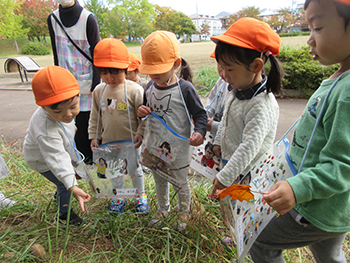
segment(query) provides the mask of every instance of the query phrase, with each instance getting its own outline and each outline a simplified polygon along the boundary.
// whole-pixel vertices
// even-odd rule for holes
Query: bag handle
[[[66,35],[67,37],[79,52],[87,59],[92,63],[93,63],[93,60],[73,41],[64,28],[62,24],[54,13],[52,13],[52,15],[56,21],[62,29]]]

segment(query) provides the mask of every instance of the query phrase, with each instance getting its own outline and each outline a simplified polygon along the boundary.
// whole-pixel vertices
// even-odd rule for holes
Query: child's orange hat
[[[64,101],[78,95],[80,91],[78,83],[76,79],[71,72],[61,67],[57,66],[48,66],[38,71],[34,76],[32,82],[32,88],[35,98],[37,105],[42,106],[48,106],[60,102]]]
[[[141,60],[139,58],[135,53],[129,52],[129,60],[131,64],[130,65],[128,69],[129,72],[133,71],[139,68],[140,64],[141,64]]]
[[[345,5],[350,6],[350,0],[334,0]]]
[[[99,41],[96,45],[94,49],[94,64],[96,67],[107,68],[111,68],[124,69],[128,68],[130,64],[129,59],[129,53],[127,48],[125,44],[121,41],[115,38],[106,38]]]
[[[279,35],[266,23],[262,21],[258,20],[254,18],[245,17],[240,19],[230,26],[230,27],[224,34],[217,36],[211,37],[211,40],[216,43],[219,41],[232,45],[244,48],[256,50],[262,53],[269,51],[274,55],[279,54],[279,50],[281,42]]]
[[[142,62],[139,69],[140,73],[148,75],[151,74],[162,74],[170,71],[174,64],[174,63],[180,56],[179,46],[178,41],[174,33],[167,31],[155,31],[147,36],[144,41],[141,47]]]

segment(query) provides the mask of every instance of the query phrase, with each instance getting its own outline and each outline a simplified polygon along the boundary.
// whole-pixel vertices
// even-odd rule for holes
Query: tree
[[[53,11],[58,8],[58,3],[54,0],[38,0],[34,1],[30,0],[23,0],[20,13],[23,14],[23,28],[29,29],[28,36],[29,40],[33,41],[35,36],[40,43],[42,37],[46,43],[45,35],[48,34],[47,18],[49,14]]]
[[[198,33],[200,35],[200,39],[201,41],[201,36],[204,35],[209,35],[209,31],[210,27],[208,21],[206,20],[205,19],[204,23],[201,24],[199,28]]]
[[[294,14],[291,13],[289,7],[281,9],[278,13],[278,15],[271,16],[269,19],[265,20],[271,27],[272,28],[278,33],[286,32],[297,20],[298,16]]]
[[[102,3],[104,3],[103,1],[95,0],[89,0],[91,1],[86,4],[86,9],[94,14],[96,17],[99,28],[100,35],[103,39],[104,38],[109,36],[110,32],[108,32],[110,28],[109,26],[110,24],[114,24],[115,20],[114,14],[111,14],[110,12],[107,7]],[[109,21],[109,17],[111,15],[112,17],[111,19],[114,21]]]
[[[23,19],[22,15],[18,13],[21,4],[19,1],[18,3],[13,0],[0,0],[0,36],[5,38],[14,39],[14,44],[16,48],[18,55],[20,52],[17,43],[16,38],[26,35],[29,30],[22,28],[21,24]]]
[[[228,28],[230,26],[240,18],[246,17],[250,17],[258,19],[261,19],[257,16],[260,14],[259,8],[257,8],[254,6],[249,6],[251,7],[246,7],[234,14],[230,15],[229,16]]]

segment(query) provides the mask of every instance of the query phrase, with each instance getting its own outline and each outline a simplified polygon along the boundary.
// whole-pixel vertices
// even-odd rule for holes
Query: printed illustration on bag
[[[93,153],[94,172],[92,172],[92,179],[96,188],[96,198],[128,198],[139,197],[139,193],[137,179],[139,178],[137,175],[140,166],[136,151],[131,141],[118,141],[100,145],[100,148],[96,149]]]
[[[175,132],[158,116],[152,112],[147,119],[141,151],[141,162],[144,166],[157,171],[159,175],[178,187],[181,188],[181,183],[176,178],[174,171],[184,168],[183,165],[189,162],[191,148],[188,143],[188,139],[181,136]]]
[[[201,145],[193,148],[191,159],[190,167],[194,170],[210,179],[210,180],[214,180],[215,176],[220,170],[220,159],[215,156],[213,149],[214,148],[213,141],[214,140],[213,135],[208,131],[204,139],[204,143]]]
[[[265,154],[252,166],[247,175],[241,178],[241,184],[249,184],[251,192],[255,197],[249,201],[245,201],[232,200],[230,195],[220,199],[220,206],[222,218],[229,229],[234,239],[237,249],[239,258],[239,262],[243,262],[245,256],[260,233],[276,213],[267,203],[263,198],[262,193],[268,190],[279,181],[284,180],[296,174],[295,168],[291,163],[288,153],[289,144],[287,139],[283,138],[280,142],[275,144],[271,152]]]

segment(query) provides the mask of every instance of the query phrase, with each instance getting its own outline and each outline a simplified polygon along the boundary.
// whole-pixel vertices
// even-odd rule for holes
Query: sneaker
[[[83,219],[78,216],[73,210],[71,210],[70,215],[69,223],[74,225],[79,226],[82,224],[83,220]],[[59,221],[62,225],[66,225],[66,221],[68,216],[68,213],[66,213],[60,216],[59,217]]]
[[[112,198],[111,200],[111,204],[109,208],[109,212],[114,213],[123,213],[123,209],[127,202],[127,199],[117,198]]]
[[[224,236],[221,240],[221,242],[227,246],[235,246],[235,244],[233,240],[233,237],[231,236]]]
[[[149,213],[149,206],[147,200],[147,196],[144,192],[140,198],[136,198],[136,206],[135,204],[136,213]]]
[[[181,213],[183,214],[179,214],[178,217],[177,221],[174,223],[173,228],[178,231],[180,232],[184,230],[187,226],[187,221],[189,220],[189,216],[187,214]]]
[[[3,207],[10,207],[16,205],[18,204],[16,202],[6,198],[5,197],[0,190],[0,210]]]
[[[169,212],[165,211],[158,210],[153,216],[149,224],[152,226],[160,226],[162,223],[161,219],[163,219],[167,218],[168,214],[168,213]]]

